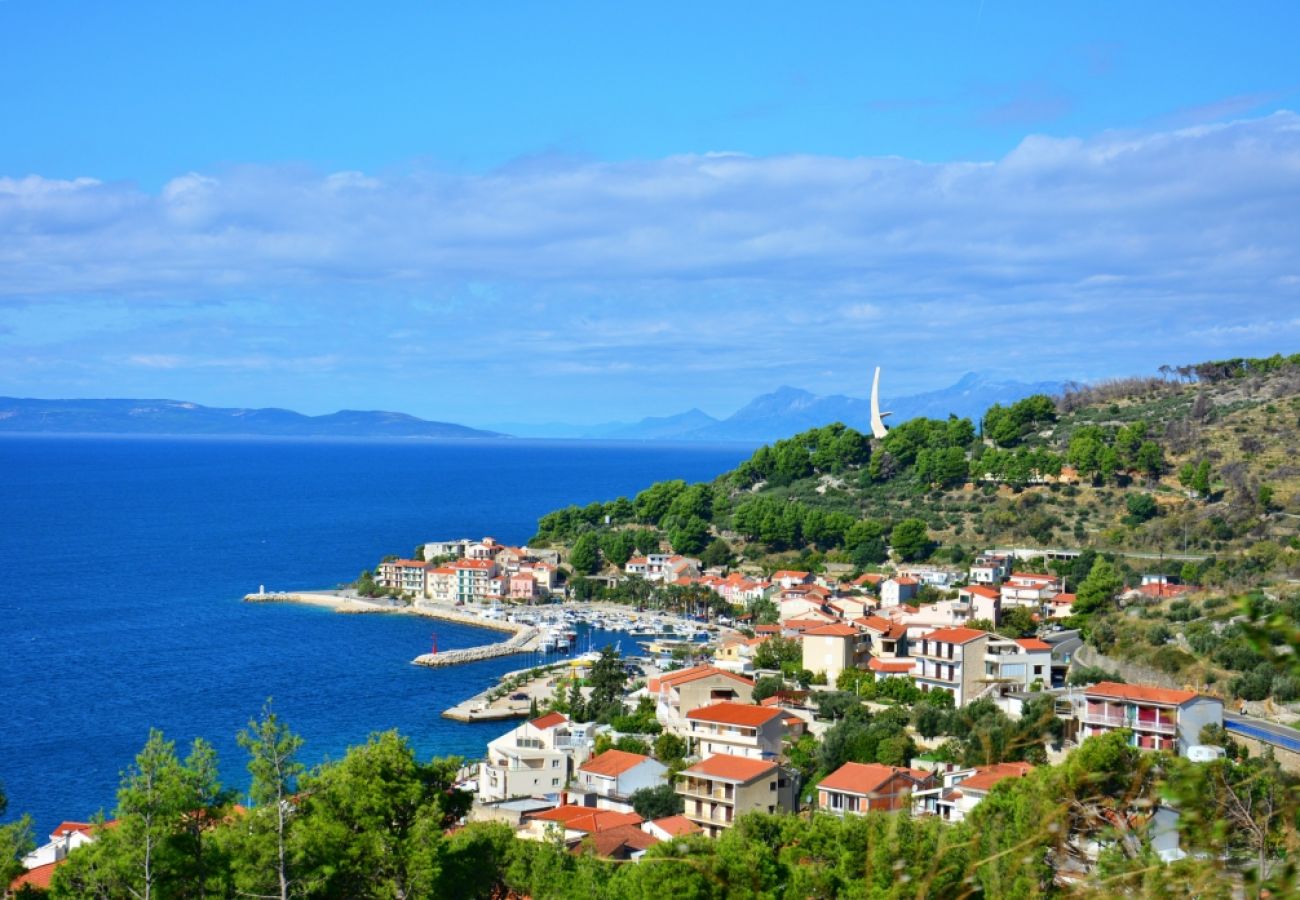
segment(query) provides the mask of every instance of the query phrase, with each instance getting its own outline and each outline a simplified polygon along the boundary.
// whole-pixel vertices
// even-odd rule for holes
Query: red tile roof
[[[865,795],[880,793],[887,784],[897,776],[905,776],[905,786],[908,791],[917,783],[931,778],[930,773],[904,768],[887,766],[876,763],[865,764],[850,762],[845,764],[819,782],[818,787],[833,790]]]
[[[9,884],[9,891],[17,893],[19,889],[25,886],[35,889],[46,890],[50,888],[51,880],[54,870],[67,860],[63,859],[30,869],[20,875]]]
[[[642,830],[638,825],[627,824],[597,832],[588,836],[586,840],[594,853],[602,857],[614,857],[627,850],[642,851],[661,843],[658,838]]]
[[[1008,778],[1025,777],[1035,768],[1030,764],[1022,762],[1002,763],[988,766],[977,767],[974,774],[960,781],[960,788],[964,790],[981,791],[988,791],[997,783]]]
[[[750,727],[758,727],[781,715],[780,710],[725,701],[689,711],[686,717],[692,720]]]
[[[912,672],[913,667],[912,661],[901,661],[886,660],[874,657],[868,661],[868,667],[871,671],[887,673],[896,673],[900,674]]]
[[[549,810],[527,816],[532,819],[556,822],[571,830],[593,833],[607,830],[625,825],[639,825],[643,820],[641,816],[635,813],[626,813],[574,805],[562,805]]]
[[[1069,605],[1074,603],[1077,595],[1073,593],[1057,593],[1049,602],[1056,605]]]
[[[777,768],[774,762],[726,754],[715,754],[684,770],[686,773],[711,778],[746,783]]]
[[[1085,689],[1085,696],[1102,698],[1127,700],[1172,705],[1181,705],[1200,696],[1197,692],[1162,688],[1150,685],[1122,684],[1111,682],[1102,682]]]
[[[988,634],[984,631],[962,627],[952,627],[937,630],[921,635],[923,639],[947,643],[962,644],[975,640]]]
[[[528,723],[541,730],[546,730],[568,722],[567,718],[564,714],[557,712],[552,712],[532,720]]]
[[[899,576],[892,579],[897,585],[912,586],[919,584],[918,580],[909,576]]]
[[[466,559],[462,559],[452,564],[451,568],[458,570],[462,569],[483,570],[494,568],[495,564],[492,560]]]
[[[1031,651],[1050,651],[1053,646],[1039,639],[1031,638],[1021,638],[1013,641],[1026,650]]]
[[[803,631],[803,636],[828,637],[855,637],[859,633],[857,629],[847,624],[841,623],[833,623],[807,629]]]
[[[983,585],[969,585],[960,589],[963,591],[990,599],[999,599],[1001,595],[999,590]]]
[[[1057,576],[1048,574],[1012,572],[1010,578],[1028,581],[1034,581],[1046,583],[1053,583],[1058,580]]]
[[[69,821],[63,821],[50,833],[53,838],[62,837],[74,832],[90,833],[95,827],[93,823]]]
[[[703,832],[702,827],[688,819],[683,815],[674,815],[654,820],[650,823],[673,837]]]
[[[789,570],[781,570],[776,572],[771,576],[773,580],[783,579],[783,578],[806,579],[810,573],[805,571]]]
[[[579,767],[581,771],[602,776],[615,777],[645,762],[650,761],[650,756],[614,749],[610,749],[590,759]]]
[[[715,676],[723,676],[752,687],[754,683],[753,680],[729,671],[711,666],[704,665],[668,672],[662,675],[657,681],[659,686],[674,687],[704,678]]]

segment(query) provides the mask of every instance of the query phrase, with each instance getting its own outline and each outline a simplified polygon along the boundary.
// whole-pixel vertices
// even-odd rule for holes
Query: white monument
[[[881,368],[877,365],[874,375],[871,394],[871,428],[873,436],[877,439],[883,439],[889,431],[882,420],[892,414],[888,412],[880,413],[879,398],[879,384]]]

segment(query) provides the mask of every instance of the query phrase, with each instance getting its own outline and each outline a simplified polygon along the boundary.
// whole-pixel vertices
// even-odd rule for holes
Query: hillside
[[[0,432],[17,433],[285,436],[472,438],[494,438],[502,435],[457,424],[431,421],[396,412],[345,410],[321,416],[309,416],[286,409],[213,408],[183,401],[152,399],[103,399],[49,400],[0,397]]]
[[[656,529],[681,553],[703,554],[717,540],[712,556],[771,565],[792,558],[849,562],[859,568],[881,561],[896,525],[909,518],[924,522],[926,538],[897,557],[961,562],[976,548],[1011,543],[1151,554],[1160,565],[1177,572],[1182,562],[1160,561],[1168,553],[1203,558],[1251,553],[1286,560],[1274,551],[1294,546],[1300,517],[1300,465],[1291,458],[1300,441],[1300,357],[1215,362],[1169,370],[1161,377],[1127,379],[994,406],[979,420],[916,418],[898,424],[878,442],[840,424],[824,425],[759,449],[751,459],[707,484],[660,483],[632,498],[558,511],[540,520],[538,541],[571,542],[586,531],[595,531],[608,561],[617,564],[632,541],[619,531]]]

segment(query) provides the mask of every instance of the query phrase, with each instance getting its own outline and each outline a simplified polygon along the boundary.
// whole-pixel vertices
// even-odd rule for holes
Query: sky
[[[885,397],[943,387],[971,370],[1006,379],[1088,381],[1212,358],[1300,352],[1300,8],[1295,3],[815,3],[131,3],[0,0],[0,395],[30,397],[152,397],[224,406],[394,410],[461,423],[626,421],[698,407],[721,417],[779,385],[865,397],[872,367],[884,366]]]

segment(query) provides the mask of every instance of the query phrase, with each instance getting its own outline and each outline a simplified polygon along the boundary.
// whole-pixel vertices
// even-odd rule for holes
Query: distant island
[[[507,437],[499,433],[451,423],[430,421],[398,412],[344,410],[325,415],[309,416],[290,410],[274,408],[249,409],[208,407],[189,402],[161,399],[99,399],[53,400],[0,397],[0,433],[33,433],[155,435],[292,436],[313,437],[401,437],[457,439],[490,439]]]
[[[672,416],[590,425],[562,423],[497,423],[486,429],[424,419],[400,412],[344,410],[316,417],[281,408],[220,408],[175,399],[40,399],[0,397],[0,434],[31,433],[201,436],[264,436],[470,439],[539,438],[645,441],[766,443],[835,421],[863,430],[870,428],[870,401],[842,395],[821,396],[789,386],[758,396],[723,420],[696,409]],[[970,372],[953,385],[937,391],[886,399],[897,421],[920,417],[979,417],[994,404],[1008,404],[1037,393],[1056,394],[1065,388],[1061,382],[1000,381]]]

